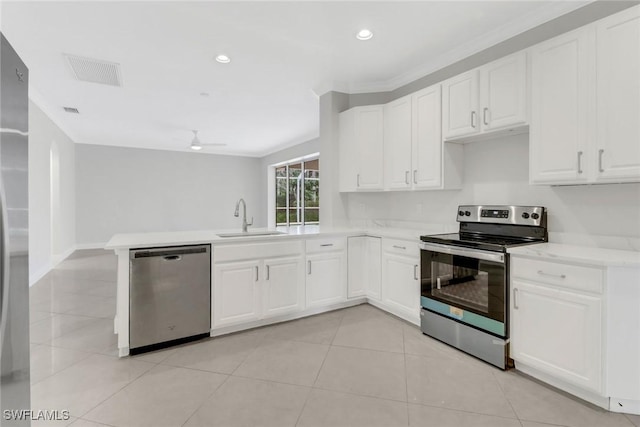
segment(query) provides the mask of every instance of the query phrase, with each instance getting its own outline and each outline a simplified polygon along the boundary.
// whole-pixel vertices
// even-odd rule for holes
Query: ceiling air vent
[[[122,84],[120,65],[116,63],[93,59],[73,55],[63,54],[67,61],[74,76],[81,81],[103,84],[120,87]]]
[[[77,108],[71,107],[63,107],[64,111],[68,113],[79,114],[79,110]]]

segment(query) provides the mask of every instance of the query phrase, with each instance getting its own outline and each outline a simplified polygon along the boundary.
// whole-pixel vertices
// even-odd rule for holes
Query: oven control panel
[[[510,212],[511,211],[502,209],[496,210],[486,209],[482,209],[481,212],[481,217],[484,218],[509,218],[509,214]]]
[[[489,223],[520,225],[539,226],[546,226],[546,212],[544,207],[534,206],[476,205],[463,205],[458,207],[458,211],[457,222],[464,222]]]

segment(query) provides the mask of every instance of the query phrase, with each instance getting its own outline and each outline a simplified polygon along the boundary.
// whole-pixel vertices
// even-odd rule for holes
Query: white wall
[[[347,224],[348,220],[346,197],[338,192],[339,186],[339,113],[347,109],[349,104],[349,95],[337,92],[328,92],[320,97],[319,139],[321,156],[320,163],[320,177],[321,181],[319,194],[320,200],[320,224],[326,226],[343,226]]]
[[[30,101],[29,108],[29,217],[30,280],[32,284],[71,252],[74,248],[76,238],[75,229],[75,143],[34,103]],[[51,190],[51,175],[50,162],[51,150],[54,145],[57,149],[59,165],[58,181],[54,184],[58,190],[56,199],[52,199]],[[53,215],[55,227],[51,227]]]
[[[255,226],[266,226],[266,214],[262,199],[262,183],[264,179],[258,158],[213,155],[204,153],[186,153],[79,144],[76,148],[77,225],[76,236],[78,248],[104,245],[114,234],[157,231],[172,231],[214,229],[241,229],[241,219],[233,216],[236,201],[242,197],[247,202],[247,218],[255,217]]]
[[[504,138],[470,143],[464,146],[465,168],[464,186],[461,190],[449,191],[394,192],[380,193],[360,193],[347,195],[349,217],[351,221],[368,220],[414,222],[455,225],[456,209],[459,204],[495,204],[540,205],[548,208],[548,224],[551,240],[638,250],[637,244],[640,240],[640,184],[616,184],[549,187],[528,185],[528,135],[518,135]]]

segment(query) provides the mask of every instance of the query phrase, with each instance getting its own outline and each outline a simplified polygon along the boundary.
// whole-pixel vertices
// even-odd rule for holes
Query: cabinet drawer
[[[342,237],[329,237],[325,238],[314,238],[306,240],[306,253],[318,253],[336,251],[340,250],[344,250],[346,245],[346,238]]]
[[[262,243],[240,244],[236,244],[220,246],[214,246],[213,253],[213,263],[263,258],[267,257],[271,258],[275,257],[291,255],[299,255],[303,253],[303,245],[301,240],[296,241],[289,241]]]
[[[603,291],[603,270],[598,268],[581,266],[516,257],[511,257],[511,276],[531,280],[538,282],[554,285],[559,287],[601,294]]]
[[[382,249],[384,252],[408,256],[413,257],[420,257],[419,247],[419,243],[416,241],[409,241],[405,240],[382,238]]]

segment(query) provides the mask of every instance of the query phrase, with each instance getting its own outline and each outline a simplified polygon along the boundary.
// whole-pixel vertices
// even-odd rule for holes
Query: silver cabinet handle
[[[405,182],[408,186],[409,182],[409,171],[405,171]]]
[[[474,128],[476,128],[475,119],[476,116],[476,112],[475,111],[471,111],[471,126]]]
[[[327,244],[322,244],[319,246],[324,247],[329,247],[333,246],[333,243],[329,243]]]
[[[308,264],[308,275],[311,275],[311,270],[312,272],[311,266],[311,262],[309,259]]]
[[[257,266],[255,266],[255,281],[257,282],[259,279],[259,267]]]
[[[269,280],[270,276],[270,266],[268,265],[266,265],[266,280]]]
[[[417,181],[417,171],[418,173],[417,169],[413,171],[413,180],[414,184],[415,184],[419,183]]]
[[[539,275],[564,279],[566,278],[566,275],[562,274],[555,274],[547,273],[541,270],[536,271]]]
[[[489,110],[486,106],[483,110],[483,121],[484,125],[489,125],[488,121],[487,120],[487,114]]]
[[[394,245],[391,247],[398,249],[406,250],[406,247],[404,246]]]
[[[513,294],[514,302],[514,309],[519,309],[519,307],[517,303],[518,288],[514,288]]]
[[[578,151],[577,155],[578,165],[578,174],[582,174],[583,173],[581,159],[582,159],[583,151]]]
[[[357,186],[359,189],[360,185],[360,174],[357,174]]]
[[[598,164],[599,172],[604,172],[604,170],[602,166],[602,159],[604,151],[604,149],[599,149],[599,154],[598,152],[599,157],[598,160]]]
[[[418,265],[414,265],[414,280],[419,280],[418,273],[418,267],[419,267]]]

